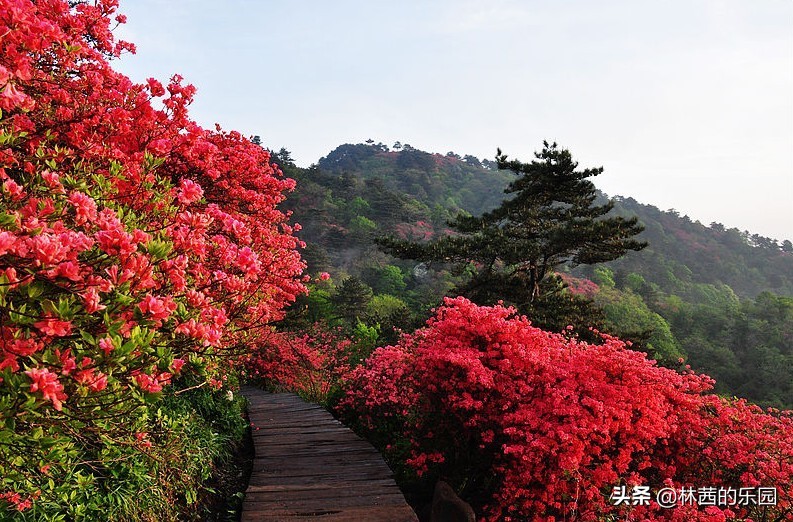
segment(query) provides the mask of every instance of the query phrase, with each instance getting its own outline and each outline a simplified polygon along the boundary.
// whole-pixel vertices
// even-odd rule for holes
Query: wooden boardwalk
[[[250,387],[241,390],[249,402],[249,415],[252,423],[255,454],[252,473],[243,504],[242,521],[289,521],[313,519],[334,521],[417,522],[417,518],[393,480],[391,471],[376,450],[317,405],[307,403],[294,394],[273,394]]]

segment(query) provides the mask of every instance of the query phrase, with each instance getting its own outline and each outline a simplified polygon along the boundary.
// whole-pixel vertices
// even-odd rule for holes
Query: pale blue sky
[[[178,72],[199,89],[191,114],[198,123],[260,135],[266,147],[289,149],[300,166],[315,162],[339,144],[370,139],[390,144],[398,140],[429,152],[468,154],[493,159],[497,146],[512,157],[528,161],[546,138],[568,148],[584,167],[603,166],[606,172],[594,181],[607,194],[629,196],[664,209],[674,208],[706,224],[715,221],[779,239],[793,238],[793,4],[790,0],[556,1],[463,0],[407,1],[347,0],[122,0],[120,12],[128,15],[128,23],[116,33],[139,46],[136,56],[125,56],[115,67],[137,80],[153,77],[163,80]]]

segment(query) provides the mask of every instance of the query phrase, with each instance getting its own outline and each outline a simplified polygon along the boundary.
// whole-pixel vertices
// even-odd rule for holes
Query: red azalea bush
[[[0,498],[22,511],[32,502],[63,502],[49,474],[56,467],[70,477],[108,477],[101,454],[109,448],[143,447],[139,434],[147,425],[140,408],[180,373],[219,388],[230,365],[246,347],[258,341],[266,324],[281,317],[283,308],[304,290],[297,241],[285,215],[276,208],[295,183],[271,167],[269,153],[235,132],[206,131],[188,119],[187,110],[195,90],[176,75],[166,87],[152,78],[143,86],[112,70],[108,60],[133,47],[112,37],[116,0],[88,2],[0,0],[0,340]],[[77,476],[70,463],[83,461]]]
[[[597,284],[586,278],[577,278],[562,272],[557,272],[556,275],[561,278],[567,289],[572,295],[583,296],[592,300],[599,290],[599,286]]]
[[[607,337],[599,346],[533,328],[527,319],[502,306],[481,307],[459,297],[447,300],[423,329],[404,337],[397,345],[378,349],[364,366],[353,371],[345,384],[346,394],[340,405],[341,416],[356,424],[386,447],[396,461],[402,459],[419,474],[445,478],[460,486],[488,520],[720,520],[733,519],[778,520],[791,516],[793,489],[793,420],[790,413],[765,412],[742,401],[729,401],[704,393],[711,389],[712,379],[688,371],[683,374],[657,366],[643,354],[627,349],[621,341]],[[610,495],[620,486],[648,486],[654,491],[664,487],[777,487],[778,501],[774,508],[682,505],[664,510],[652,501],[649,505],[616,505]]]
[[[333,329],[321,323],[316,323],[302,332],[273,332],[253,349],[246,359],[246,372],[249,377],[263,380],[265,387],[278,390],[284,389],[295,392],[311,402],[326,404],[329,397],[341,378],[349,372],[351,352],[353,345],[351,340],[344,338],[339,328]]]
[[[431,223],[420,220],[413,223],[398,223],[395,228],[395,235],[401,239],[410,240],[421,240],[425,241],[433,238],[435,234],[435,231]]]

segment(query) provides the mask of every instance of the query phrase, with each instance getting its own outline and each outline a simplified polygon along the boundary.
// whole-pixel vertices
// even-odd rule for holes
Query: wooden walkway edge
[[[248,412],[252,424],[255,453],[252,472],[244,500],[241,521],[246,522],[307,520],[393,522],[417,522],[417,518],[393,480],[393,474],[375,449],[334,418],[320,406],[307,403],[294,394],[274,394],[250,387],[243,387],[242,393],[248,400]]]

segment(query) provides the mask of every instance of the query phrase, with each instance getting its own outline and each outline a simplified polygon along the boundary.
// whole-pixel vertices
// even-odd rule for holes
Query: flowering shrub
[[[300,332],[273,332],[253,349],[246,360],[246,372],[249,377],[262,379],[266,387],[296,392],[309,401],[325,404],[334,387],[338,386],[339,379],[349,371],[351,352],[353,345],[352,340],[344,338],[339,328],[333,330],[322,323],[316,323]]]
[[[221,387],[232,360],[263,334],[263,326],[281,317],[283,307],[304,291],[297,241],[285,215],[275,208],[294,184],[270,166],[268,153],[235,132],[206,131],[188,119],[187,110],[195,90],[176,76],[165,86],[152,78],[143,86],[112,70],[108,60],[134,47],[112,38],[116,0],[90,2],[0,0],[0,337],[0,491],[0,508],[23,510],[35,504],[52,507],[70,502],[66,491],[95,489],[123,473],[117,469],[133,461],[130,451],[152,452],[145,405],[177,376],[196,375],[212,386]],[[75,518],[85,506],[73,505],[69,514]],[[51,480],[56,468],[66,480]],[[150,100],[159,98],[163,109],[155,109]]]
[[[557,272],[556,275],[559,276],[566,286],[569,292],[574,295],[583,296],[589,299],[593,299],[600,289],[597,284],[586,278],[577,278],[565,273]]]
[[[534,328],[526,318],[503,306],[479,307],[463,298],[448,299],[424,328],[402,338],[398,345],[377,349],[364,366],[352,371],[344,386],[346,393],[339,406],[342,416],[382,443],[393,459],[402,460],[419,475],[431,474],[466,486],[466,493],[488,520],[600,520],[609,517],[632,520],[673,520],[780,519],[791,515],[793,490],[793,419],[789,413],[764,412],[741,401],[729,401],[704,393],[713,386],[710,378],[687,371],[682,374],[657,366],[643,354],[626,349],[621,341],[607,336],[599,346]],[[660,509],[658,505],[615,505],[609,498],[615,487],[628,484],[657,488],[691,486],[777,486],[779,504],[764,513],[758,508],[680,506],[675,509]]]
[[[420,220],[414,223],[398,223],[395,228],[395,235],[401,239],[410,240],[431,240],[435,235],[435,231],[431,223]]]

